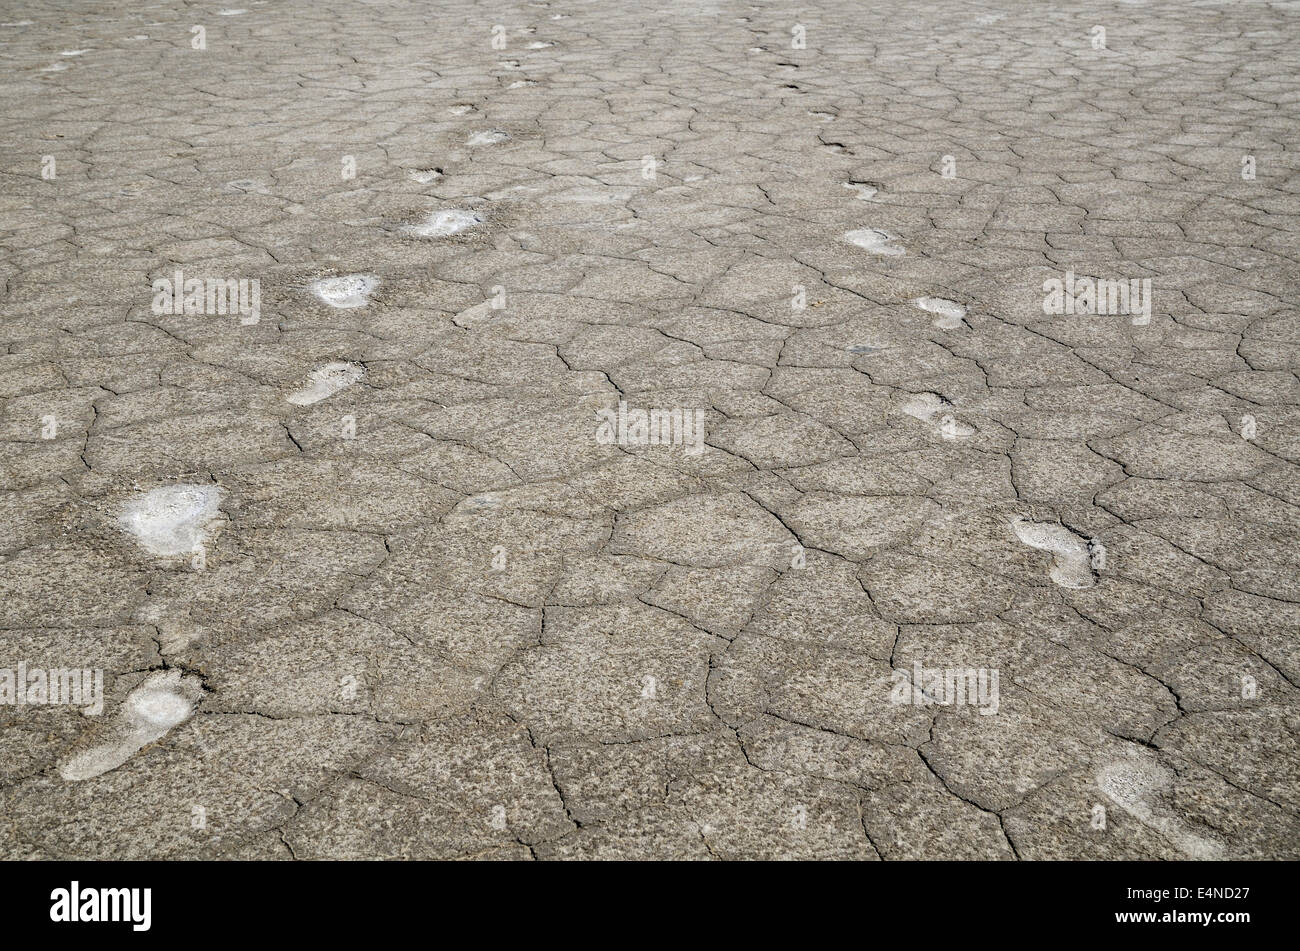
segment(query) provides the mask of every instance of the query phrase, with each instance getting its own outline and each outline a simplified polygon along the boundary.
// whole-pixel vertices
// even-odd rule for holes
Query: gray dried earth
[[[227,0],[232,3],[0,2],[3,336],[0,364],[0,667],[103,669],[103,714],[55,704],[0,705],[0,855],[10,858],[1295,858],[1300,852],[1300,510],[1298,389],[1300,2],[1104,2],[746,3]],[[1045,282],[1068,275],[1150,283],[1150,321],[1130,313],[1044,313]],[[598,411],[703,411],[704,447],[600,438]],[[176,270],[190,279],[256,281],[261,307],[230,314],[200,293],[196,314],[154,305]],[[996,695],[903,694],[917,666],[997,675]]]

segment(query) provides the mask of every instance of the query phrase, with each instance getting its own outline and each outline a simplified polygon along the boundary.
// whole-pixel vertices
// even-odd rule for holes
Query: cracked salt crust
[[[307,383],[290,394],[287,399],[290,403],[303,406],[311,405],[324,400],[362,379],[364,375],[364,368],[356,364],[343,362],[331,362],[315,369],[308,375]]]
[[[484,221],[479,215],[468,211],[453,209],[434,212],[422,224],[406,226],[403,230],[405,233],[424,238],[437,238],[451,236],[468,230]]]
[[[883,230],[872,228],[866,228],[847,232],[843,239],[858,247],[878,255],[887,256],[897,256],[905,254],[903,247],[892,244],[899,238]]]
[[[312,283],[309,288],[317,298],[332,307],[343,309],[359,308],[368,305],[370,296],[379,287],[380,279],[374,275],[364,274],[353,274],[343,276],[323,278]]]
[[[1035,523],[1019,517],[1012,524],[1015,534],[1021,542],[1034,548],[1051,552],[1054,557],[1054,563],[1049,575],[1055,583],[1065,588],[1080,589],[1090,588],[1097,583],[1091,567],[1091,554],[1088,541],[1072,532],[1064,526],[1056,523]]]
[[[147,552],[160,556],[182,556],[195,554],[205,546],[209,532],[218,520],[220,502],[224,492],[219,486],[210,484],[179,484],[156,488],[132,499],[124,507],[118,522]]]
[[[83,781],[97,777],[121,766],[144,747],[161,739],[174,728],[190,718],[203,692],[200,679],[176,670],[151,673],[142,683],[129,693],[110,729],[110,739],[70,757],[58,765],[59,776],[68,781]]]
[[[912,303],[922,310],[936,315],[933,326],[943,329],[956,329],[963,326],[967,310],[964,306],[957,302],[945,298],[929,297],[920,297],[913,299]]]

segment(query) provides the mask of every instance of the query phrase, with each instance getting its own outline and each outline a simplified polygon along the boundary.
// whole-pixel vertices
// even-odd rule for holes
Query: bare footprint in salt
[[[433,212],[423,223],[416,225],[408,225],[403,228],[404,233],[423,238],[436,238],[447,237],[467,230],[484,221],[481,217],[471,212],[453,209]]]
[[[865,228],[848,232],[842,237],[849,243],[875,254],[885,256],[897,256],[905,254],[905,250],[900,246],[893,244],[899,238],[883,230],[872,228]]]
[[[956,408],[950,403],[934,393],[927,392],[916,395],[901,408],[904,413],[929,425],[945,439],[962,439],[971,437],[977,431],[975,426],[957,420],[950,412]]]
[[[471,134],[467,140],[467,144],[472,147],[484,146],[496,144],[506,140],[510,137],[507,133],[497,130],[488,130]]]
[[[110,737],[107,741],[69,757],[57,767],[60,776],[67,781],[80,781],[100,776],[122,765],[144,747],[159,740],[175,727],[190,718],[203,694],[203,689],[199,678],[173,670],[154,672],[129,693],[111,728]]]
[[[219,486],[211,484],[180,484],[156,488],[134,498],[126,504],[118,520],[119,526],[132,535],[139,545],[151,554],[164,557],[193,555],[204,548],[210,531],[219,520],[219,506],[223,491]]]
[[[855,191],[859,200],[868,201],[873,201],[878,193],[878,188],[866,182],[849,181],[843,183],[845,188]]]
[[[936,315],[933,326],[946,330],[957,329],[963,326],[967,309],[959,303],[947,299],[934,297],[922,297],[913,299],[912,304],[925,311]]]
[[[1020,542],[1035,548],[1053,553],[1054,563],[1049,575],[1055,584],[1072,589],[1083,589],[1093,587],[1097,582],[1091,566],[1091,553],[1088,540],[1077,535],[1064,526],[1056,523],[1035,523],[1023,518],[1017,518],[1011,524]]]
[[[1157,833],[1190,858],[1201,860],[1220,860],[1226,857],[1224,846],[1219,842],[1195,834],[1160,801],[1173,788],[1174,772],[1148,755],[1135,755],[1107,762],[1097,772],[1095,781],[1099,789],[1118,807]]]
[[[493,300],[489,299],[464,310],[453,317],[453,324],[463,328],[471,328],[485,322],[502,310],[493,306]]]
[[[364,375],[364,369],[357,364],[342,362],[331,362],[315,369],[308,376],[306,384],[293,392],[287,398],[288,402],[302,406],[315,404],[333,395],[346,387],[359,381]]]
[[[377,288],[380,282],[379,278],[373,275],[353,274],[336,277],[323,278],[311,283],[310,288],[314,295],[323,302],[335,308],[346,309],[365,307],[369,302],[369,297]]]
[[[423,184],[430,184],[441,180],[443,176],[441,169],[434,168],[423,170],[413,170],[409,173],[411,178],[418,183]]]

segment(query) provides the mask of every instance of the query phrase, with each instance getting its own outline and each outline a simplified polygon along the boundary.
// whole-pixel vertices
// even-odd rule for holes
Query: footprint
[[[249,193],[264,194],[268,194],[267,186],[263,183],[255,180],[247,179],[241,179],[226,183],[226,186],[235,190]]]
[[[927,392],[916,395],[901,408],[904,413],[929,425],[945,439],[962,439],[971,437],[977,430],[975,426],[957,420],[949,411],[956,409],[953,405],[934,393]]]
[[[1098,787],[1113,803],[1168,841],[1190,858],[1201,860],[1220,860],[1226,857],[1223,845],[1216,841],[1195,834],[1160,801],[1173,788],[1174,772],[1150,756],[1134,755],[1106,763],[1099,769],[1095,780]]]
[[[870,183],[855,181],[848,181],[843,183],[844,187],[857,192],[857,199],[865,201],[873,201],[878,193],[878,187]]]
[[[520,80],[511,83],[507,88],[510,89],[514,89],[538,85],[534,80]]]
[[[78,49],[64,50],[59,54],[66,57],[78,56],[92,51],[91,47],[90,48]]]
[[[154,672],[129,693],[111,728],[111,739],[71,756],[58,766],[59,775],[67,781],[79,781],[94,778],[119,767],[147,745],[160,739],[176,726],[190,718],[204,691],[199,678],[176,670]]]
[[[1092,570],[1089,542],[1058,523],[1035,523],[1023,518],[1016,518],[1011,525],[1021,542],[1034,548],[1051,552],[1055,559],[1049,575],[1058,586],[1074,589],[1090,588],[1096,584],[1096,578]]]
[[[483,218],[471,212],[453,209],[434,212],[422,224],[405,226],[404,232],[418,237],[435,238],[450,236],[469,229],[482,222]]]
[[[509,138],[507,133],[497,130],[488,130],[471,134],[467,140],[467,144],[472,147],[492,145],[505,141]]]
[[[179,484],[156,488],[136,497],[126,504],[118,520],[118,525],[132,535],[140,546],[150,553],[159,556],[182,556],[194,554],[204,547],[210,530],[219,519],[219,504],[224,491],[215,484]]]
[[[968,310],[959,303],[947,299],[934,297],[922,297],[913,299],[912,304],[925,311],[936,315],[933,326],[946,330],[957,329],[964,326],[964,318]]]
[[[843,239],[858,247],[882,256],[897,256],[902,255],[906,252],[901,246],[891,244],[899,238],[883,230],[872,228],[866,228],[847,232]]]
[[[469,114],[477,111],[473,105],[467,104],[457,104],[448,108],[448,112],[454,115],[460,116]]]
[[[411,170],[409,174],[412,179],[418,183],[423,184],[430,184],[442,180],[443,176],[443,171],[439,168],[432,168],[423,170]]]
[[[292,392],[287,398],[290,403],[302,406],[315,404],[333,395],[346,387],[359,381],[364,375],[364,369],[357,364],[342,362],[331,362],[315,369],[309,374],[306,385]]]
[[[490,319],[499,309],[493,307],[493,301],[489,299],[473,306],[453,316],[453,324],[463,328],[471,328]]]
[[[236,16],[245,14],[249,11],[245,9],[225,9],[217,12],[217,15],[222,16]]]
[[[332,307],[344,309],[364,307],[369,303],[369,297],[377,288],[380,282],[379,278],[373,275],[354,274],[344,276],[323,278],[312,283],[310,288],[317,298]]]
[[[528,44],[528,48],[535,50],[554,46],[554,42],[536,41]]]

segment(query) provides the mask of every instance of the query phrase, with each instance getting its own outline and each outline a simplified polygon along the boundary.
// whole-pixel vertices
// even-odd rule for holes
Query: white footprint
[[[873,201],[878,193],[878,189],[874,186],[864,182],[847,181],[843,183],[845,188],[856,191],[858,200],[869,201]]]
[[[204,547],[210,530],[219,520],[219,506],[223,491],[218,485],[180,484],[156,488],[134,498],[126,504],[118,520],[118,525],[132,535],[140,546],[150,553],[159,556],[182,556],[195,554]]]
[[[497,130],[488,130],[471,134],[467,140],[467,144],[472,147],[484,146],[496,144],[507,140],[509,137],[507,133]]]
[[[959,303],[947,299],[934,297],[922,297],[913,299],[912,304],[925,311],[937,315],[933,325],[938,328],[948,330],[957,329],[963,326],[967,309]]]
[[[236,16],[246,14],[248,11],[244,9],[225,9],[217,12],[217,15],[222,16]]]
[[[413,170],[409,173],[411,178],[418,183],[423,184],[430,184],[442,180],[443,174],[439,169],[428,169],[426,170]]]
[[[200,680],[175,670],[152,673],[127,696],[112,728],[112,739],[70,757],[58,766],[59,775],[67,781],[79,781],[94,778],[119,767],[145,746],[160,739],[175,727],[191,717],[203,692]]]
[[[490,319],[499,309],[493,307],[493,301],[489,299],[473,306],[459,313],[453,317],[453,323],[462,328],[471,328]]]
[[[82,49],[73,49],[63,51],[59,54],[66,57],[79,56],[92,51],[91,47]]]
[[[883,230],[872,228],[866,228],[847,232],[843,239],[858,247],[878,255],[887,256],[897,256],[905,254],[905,250],[900,246],[893,244],[899,238]]]
[[[357,364],[341,362],[331,362],[315,369],[308,376],[307,383],[290,394],[287,398],[290,403],[302,406],[315,404],[333,395],[346,387],[359,381],[364,375],[364,369]]]
[[[1020,542],[1034,548],[1051,552],[1055,559],[1049,575],[1056,584],[1070,589],[1085,589],[1096,585],[1096,579],[1091,567],[1091,554],[1088,541],[1058,523],[1035,523],[1023,518],[1017,518],[1011,524]]]
[[[461,116],[469,114],[477,111],[473,105],[467,104],[457,104],[448,108],[448,112],[454,115]]]
[[[975,426],[957,420],[950,412],[956,408],[936,394],[927,392],[916,395],[901,408],[904,413],[929,425],[945,439],[962,439],[971,437],[977,431]]]
[[[471,212],[453,209],[434,212],[422,224],[406,226],[403,230],[407,233],[418,237],[435,238],[451,236],[469,229],[482,222],[483,218]]]
[[[1112,761],[1102,766],[1096,775],[1096,786],[1117,806],[1160,835],[1190,858],[1201,860],[1219,860],[1225,857],[1224,847],[1218,842],[1195,834],[1180,820],[1159,803],[1160,796],[1173,788],[1174,772],[1158,762],[1154,758],[1131,756]]]
[[[537,85],[536,81],[530,80],[520,80],[511,83],[507,88],[510,89],[514,89]]]
[[[369,296],[379,287],[380,279],[373,275],[353,274],[344,276],[323,278],[312,283],[310,289],[318,299],[335,308],[346,309],[364,307],[369,303]]]
[[[537,41],[529,44],[527,48],[535,50],[554,46],[553,42]]]

